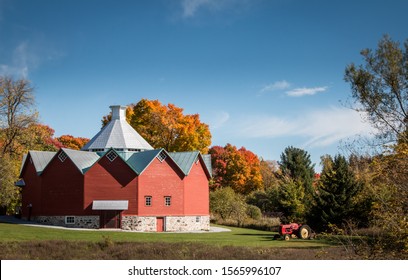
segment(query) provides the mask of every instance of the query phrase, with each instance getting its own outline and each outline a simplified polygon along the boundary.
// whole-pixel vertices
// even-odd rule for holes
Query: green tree
[[[19,162],[10,158],[10,156],[6,154],[7,155],[0,156],[0,208],[6,209],[7,213],[13,213],[16,207],[19,203],[20,196],[19,195],[19,189],[13,185],[18,177],[19,166]]]
[[[306,213],[305,193],[305,189],[301,181],[296,181],[289,177],[285,177],[281,179],[278,189],[277,194],[278,199],[276,205],[279,211],[283,212],[286,218],[291,222],[304,222]]]
[[[353,63],[347,66],[345,72],[345,81],[350,84],[353,98],[356,104],[361,105],[355,110],[367,113],[368,119],[377,132],[378,139],[385,143],[383,153],[374,157],[362,177],[366,183],[365,196],[372,201],[369,220],[371,225],[383,229],[384,239],[376,241],[381,250],[408,252],[408,224],[407,220],[408,212],[408,157],[408,39],[401,48],[399,42],[393,41],[387,34],[379,42],[376,50],[365,49],[361,51],[365,64],[357,66]]]
[[[243,196],[237,193],[230,187],[224,187],[211,192],[210,195],[210,210],[213,215],[219,215],[221,219],[225,220],[230,219],[237,221],[238,226],[242,225],[243,221],[247,216],[247,205],[245,201]]]
[[[392,40],[387,34],[379,42],[376,50],[366,49],[361,51],[364,61],[364,65],[357,66],[353,63],[347,66],[345,72],[345,81],[350,84],[352,92],[352,97],[360,106],[354,109],[358,111],[367,113],[368,119],[373,127],[377,128],[379,137],[386,140],[386,142],[399,140],[408,141],[408,53],[408,40],[404,43],[404,48],[401,48],[399,43]]]
[[[300,187],[304,187],[304,195],[302,201],[305,207],[304,214],[306,214],[309,212],[313,198],[314,191],[313,187],[314,175],[315,177],[314,165],[311,161],[310,156],[307,152],[301,149],[290,146],[288,146],[281,155],[281,160],[279,164],[281,172],[281,181],[286,185],[288,177],[292,179],[292,184],[296,184]]]
[[[353,218],[356,205],[355,198],[362,188],[362,185],[356,179],[353,172],[344,156],[340,155],[336,155],[333,159],[329,156],[322,157],[323,170],[318,184],[318,188],[315,196],[316,202],[312,211],[312,226],[317,230],[327,229],[330,224],[340,227],[347,221]]]

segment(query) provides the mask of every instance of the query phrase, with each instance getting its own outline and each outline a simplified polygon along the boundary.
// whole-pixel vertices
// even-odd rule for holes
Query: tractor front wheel
[[[303,239],[307,239],[311,237],[311,228],[307,225],[303,225],[299,228],[298,233],[298,238]]]

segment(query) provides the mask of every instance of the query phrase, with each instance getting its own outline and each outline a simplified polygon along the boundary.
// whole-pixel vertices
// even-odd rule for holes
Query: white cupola
[[[100,130],[82,149],[84,151],[101,152],[106,151],[111,148],[113,148],[118,151],[133,152],[149,150],[153,150],[153,147],[126,121],[126,106],[114,105],[110,107],[112,111],[112,116],[111,121]]]

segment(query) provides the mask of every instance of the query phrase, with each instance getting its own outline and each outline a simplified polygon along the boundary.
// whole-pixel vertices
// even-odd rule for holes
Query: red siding
[[[47,165],[41,176],[42,177],[41,208],[41,215],[81,215],[83,212],[83,175],[69,158],[68,158],[62,163],[57,156]]]
[[[31,211],[31,216],[39,215],[41,212],[41,178],[37,174],[34,165],[31,161],[29,154],[25,163],[22,175],[23,180],[24,179],[26,186],[22,188],[22,216],[28,219],[28,209],[27,207],[30,203],[32,206]]]
[[[142,216],[159,216],[180,215],[184,215],[184,200],[183,202],[184,192],[183,175],[175,164],[168,158],[161,163],[156,157],[154,160],[139,177],[139,190],[138,199],[139,205],[138,210],[138,214]],[[152,206],[145,206],[145,196],[152,196]],[[171,206],[165,206],[165,196],[171,196]]]
[[[95,214],[96,211],[92,211],[92,204],[93,200],[129,200],[128,210],[124,210],[121,214],[137,214],[137,179],[136,174],[123,160],[118,157],[113,161],[111,162],[106,157],[102,157],[85,175],[84,206],[87,214]]]
[[[123,211],[121,215],[159,216],[192,215],[209,215],[209,196],[208,179],[204,170],[202,161],[193,164],[189,175],[185,176],[169,157],[161,163],[156,157],[153,161],[139,177],[135,173],[119,156],[111,163],[106,157],[102,158],[83,175],[69,158],[62,163],[56,155],[40,176],[37,175],[33,164],[27,159],[22,175],[27,185],[22,189],[23,195],[22,207],[23,217],[28,217],[27,204],[33,204],[31,216],[48,215],[93,215],[101,213],[92,210],[92,200],[129,200],[128,210]],[[152,206],[145,206],[145,196],[152,196]],[[171,196],[171,206],[165,206],[165,196]]]
[[[209,215],[209,189],[208,180],[201,161],[197,161],[199,162],[193,164],[189,174],[184,180],[184,184],[185,192],[184,190],[185,210],[185,215]]]

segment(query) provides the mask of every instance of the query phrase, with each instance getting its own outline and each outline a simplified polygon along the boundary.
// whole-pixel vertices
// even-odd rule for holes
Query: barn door
[[[104,212],[103,210],[100,219],[101,217],[101,228],[120,228],[120,211],[114,210],[105,210]]]
[[[159,232],[163,232],[164,230],[164,217],[157,217],[156,220],[156,224],[157,228],[156,231]]]

